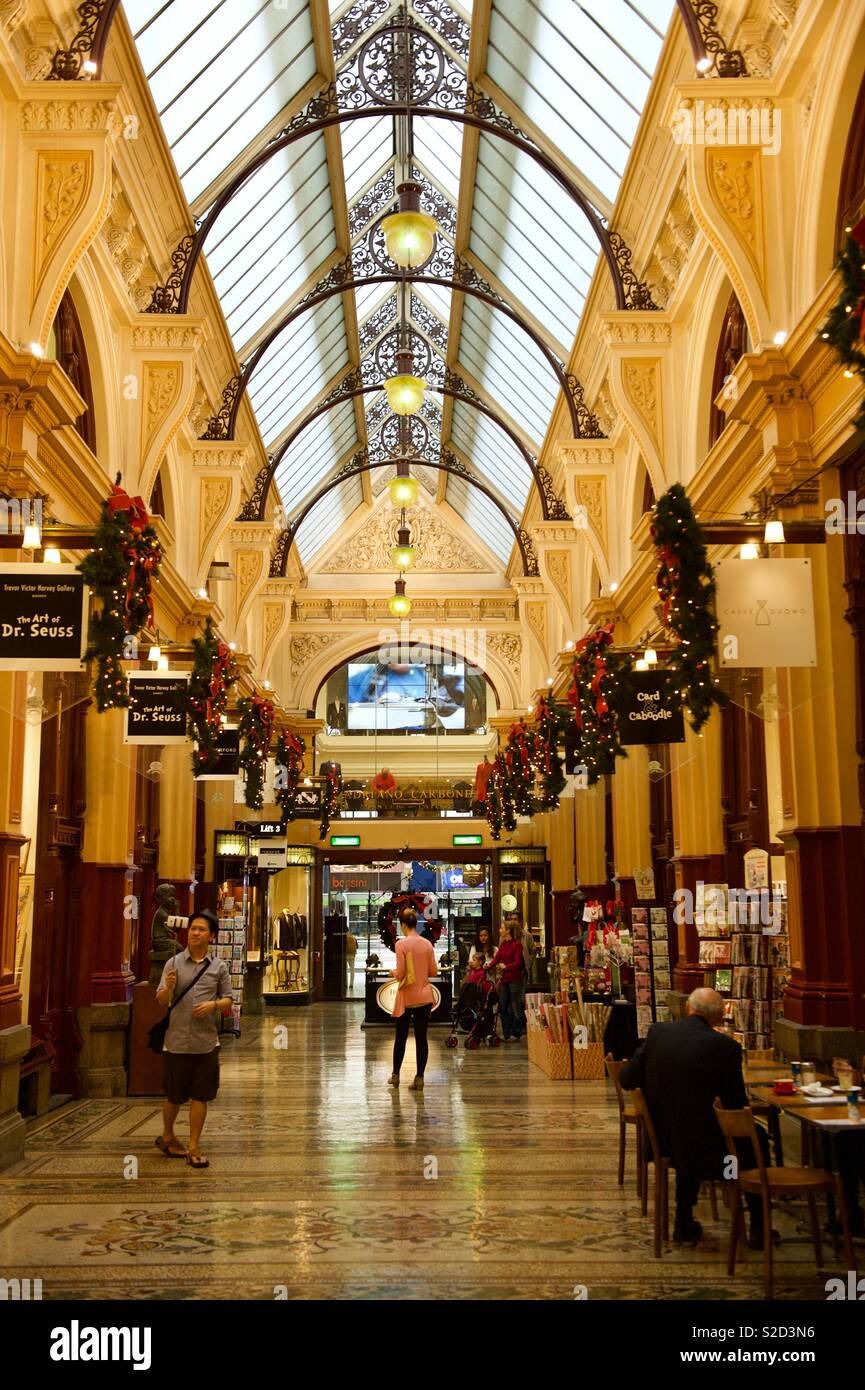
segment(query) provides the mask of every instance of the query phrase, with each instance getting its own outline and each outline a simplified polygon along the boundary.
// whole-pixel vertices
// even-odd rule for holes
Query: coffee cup
[[[779,1078],[775,1080],[774,1089],[777,1094],[788,1095],[794,1094],[795,1090],[795,1086],[793,1080],[789,1078]]]

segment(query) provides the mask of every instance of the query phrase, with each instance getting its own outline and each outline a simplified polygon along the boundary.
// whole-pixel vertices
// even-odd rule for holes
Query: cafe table
[[[811,1103],[801,1098],[798,1092],[791,1095],[776,1095],[773,1082],[778,1078],[791,1079],[792,1075],[790,1068],[776,1062],[761,1062],[746,1062],[743,1071],[746,1087],[752,1098],[762,1107],[767,1107],[764,1112],[775,1154],[776,1166],[783,1167],[783,1156],[780,1115],[787,1110]],[[819,1082],[832,1081],[834,1077],[818,1076]]]

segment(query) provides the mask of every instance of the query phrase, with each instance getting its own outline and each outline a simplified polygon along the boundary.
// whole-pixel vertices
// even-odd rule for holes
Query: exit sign
[[[457,834],[452,837],[453,847],[483,845],[483,838],[482,834]]]
[[[330,845],[333,847],[359,847],[361,842],[361,837],[358,835],[334,835],[330,837]]]

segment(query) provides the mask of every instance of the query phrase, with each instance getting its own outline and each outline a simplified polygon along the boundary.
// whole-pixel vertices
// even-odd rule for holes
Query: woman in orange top
[[[399,1086],[399,1073],[404,1058],[410,1023],[414,1026],[416,1053],[416,1077],[408,1088],[415,1091],[423,1091],[425,1066],[428,1058],[427,1027],[435,999],[428,978],[439,974],[432,943],[417,933],[417,915],[413,908],[404,908],[399,917],[404,937],[396,942],[397,965],[392,975],[399,982],[396,1002],[393,1013],[396,1020],[396,1033],[393,1057],[393,1071],[388,1084],[395,1088]]]

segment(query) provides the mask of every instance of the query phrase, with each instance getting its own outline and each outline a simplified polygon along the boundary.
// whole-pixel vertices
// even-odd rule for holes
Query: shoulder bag
[[[169,1025],[171,1012],[186,994],[199,980],[210,966],[211,962],[209,956],[203,964],[202,968],[184,988],[167,1011],[166,1016],[151,1027],[148,1034],[148,1048],[158,1054],[163,1052],[165,1040]]]

